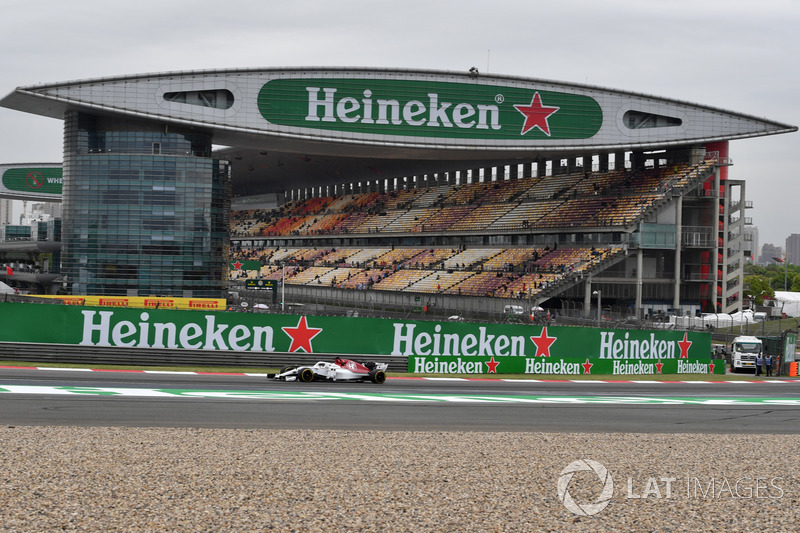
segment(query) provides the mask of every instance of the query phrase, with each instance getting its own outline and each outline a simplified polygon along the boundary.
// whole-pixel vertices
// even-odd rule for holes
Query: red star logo
[[[687,337],[689,333],[685,332],[684,335],[683,341],[679,341],[678,343],[681,349],[680,358],[688,358],[688,351],[692,344],[692,341],[688,341]]]
[[[584,375],[589,374],[591,374],[591,367],[594,365],[588,361],[590,360],[587,358],[585,363],[582,363],[581,366],[583,366],[584,371]]]
[[[535,345],[536,343],[537,349],[536,356],[550,357],[550,348],[553,343],[557,340],[557,337],[548,337],[547,331],[547,327],[544,326],[541,333],[539,337],[529,337]]]
[[[655,365],[657,372],[657,374],[661,374],[662,373],[663,363],[659,360]]]
[[[545,135],[550,136],[550,130],[548,120],[549,117],[560,109],[559,107],[550,107],[542,105],[541,98],[537,91],[533,97],[532,102],[528,105],[513,105],[519,112],[525,116],[525,121],[520,135],[524,135],[534,128],[539,128]]]
[[[710,362],[708,366],[709,372],[711,375],[712,373],[713,375],[715,366],[713,362]]]
[[[240,270],[243,265],[242,263],[237,260],[237,261],[233,263],[233,266],[235,270]]]
[[[306,318],[304,315],[299,321],[297,327],[283,327],[281,328],[286,334],[292,338],[292,341],[288,352],[294,352],[302,348],[307,353],[313,353],[311,340],[321,332],[322,332],[322,328],[308,328]]]
[[[490,360],[490,361],[485,363],[488,367],[488,373],[497,373],[496,369],[499,364],[500,363],[495,361],[493,355]]]

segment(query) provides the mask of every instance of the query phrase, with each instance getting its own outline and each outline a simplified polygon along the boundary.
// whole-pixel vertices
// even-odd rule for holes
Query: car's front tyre
[[[299,372],[298,376],[298,380],[302,382],[309,382],[313,381],[314,377],[314,371],[310,368],[304,368]]]

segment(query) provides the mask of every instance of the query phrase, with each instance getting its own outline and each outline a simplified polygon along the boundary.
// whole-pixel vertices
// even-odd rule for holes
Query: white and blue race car
[[[380,384],[385,382],[388,363],[381,363],[369,362],[361,363],[348,359],[336,358],[333,363],[321,361],[311,366],[284,366],[278,374],[267,374],[267,378],[285,381],[311,382],[316,381],[348,381],[369,382]]]

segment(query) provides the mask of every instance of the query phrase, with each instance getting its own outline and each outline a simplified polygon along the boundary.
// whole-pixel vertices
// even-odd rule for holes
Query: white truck
[[[763,344],[761,340],[753,336],[739,336],[734,338],[731,344],[730,355],[731,371],[736,372],[743,369],[751,370],[755,371],[756,356],[763,355]]]

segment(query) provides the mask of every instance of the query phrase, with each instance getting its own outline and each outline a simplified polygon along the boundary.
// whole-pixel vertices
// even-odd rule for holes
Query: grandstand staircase
[[[621,249],[615,253],[605,258],[596,264],[591,268],[580,272],[576,272],[553,283],[536,293],[532,300],[532,304],[536,306],[540,305],[550,299],[574,287],[583,283],[587,277],[590,277],[596,273],[601,272],[625,260],[627,254]]]
[[[637,221],[637,223],[642,220],[673,202],[676,197],[692,191],[701,186],[714,174],[714,165],[709,162],[705,162],[695,169],[687,169],[681,176],[673,177],[665,186],[666,192],[663,198],[653,202]]]

